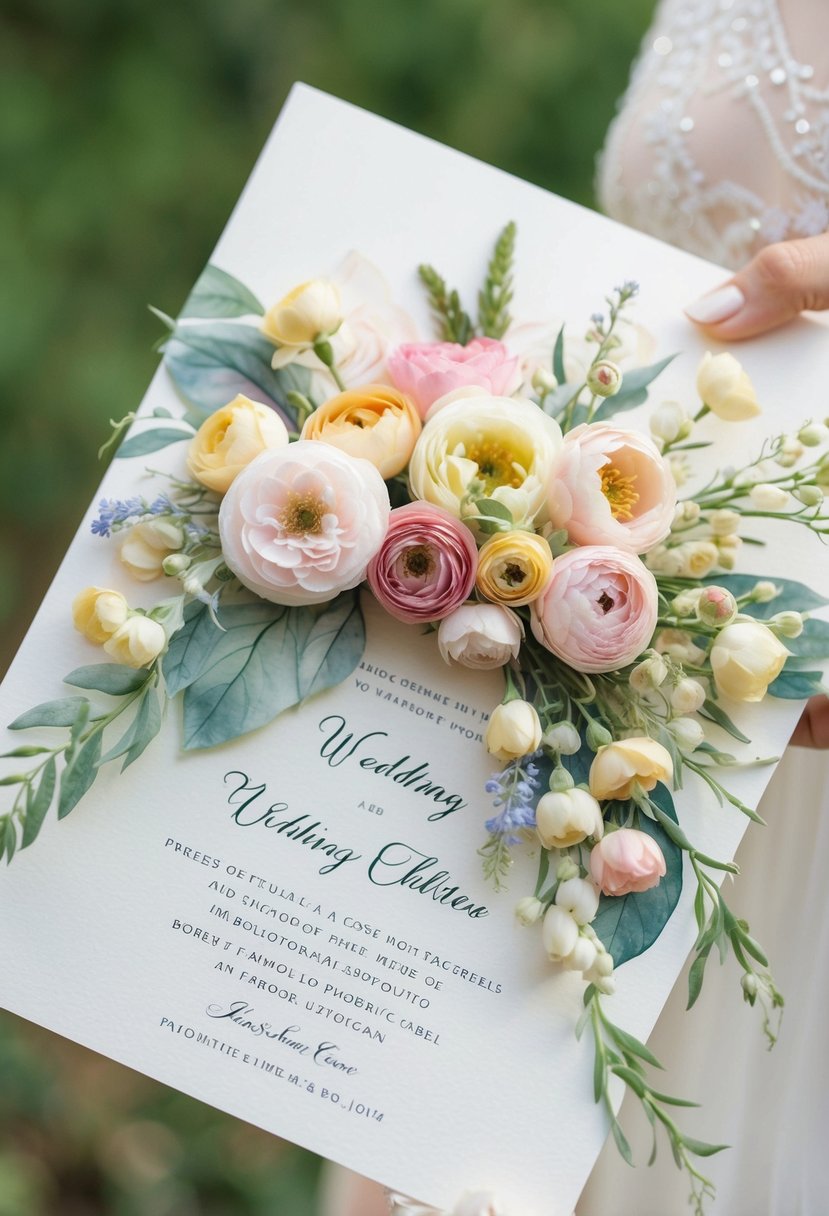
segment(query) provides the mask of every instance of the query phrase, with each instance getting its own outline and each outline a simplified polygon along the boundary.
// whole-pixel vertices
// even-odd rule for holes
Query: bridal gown
[[[599,192],[603,207],[613,217],[725,266],[742,266],[763,243],[819,233],[829,228],[829,0],[665,0],[658,9],[599,164]],[[765,946],[786,1006],[779,1043],[767,1054],[758,1015],[742,1002],[736,964],[710,962],[700,1002],[686,1014],[687,967],[648,1042],[667,1069],[662,1089],[702,1102],[701,1111],[679,1112],[689,1133],[733,1147],[701,1164],[718,1186],[711,1216],[828,1216],[829,1208],[829,774],[827,755],[789,748],[760,807],[768,827],[750,825],[737,859],[743,870],[726,897]],[[636,1135],[637,1170],[624,1165],[611,1141],[605,1148],[577,1207],[577,1216],[684,1216],[689,1188],[663,1140],[655,1166],[646,1168],[651,1136],[634,1102],[626,1101],[622,1120]]]

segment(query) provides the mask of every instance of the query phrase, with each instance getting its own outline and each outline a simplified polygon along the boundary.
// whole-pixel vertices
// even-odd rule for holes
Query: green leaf
[[[193,431],[179,428],[153,428],[130,436],[120,445],[115,454],[117,459],[136,457],[146,455],[159,450],[177,442],[192,439]]]
[[[564,338],[565,328],[563,324],[558,333],[553,351],[552,368],[553,373],[561,387],[566,384],[566,374],[564,360]]]
[[[293,364],[276,372],[270,365],[275,347],[255,327],[227,322],[216,322],[202,325],[179,326],[163,346],[165,366],[179,391],[192,407],[187,419],[197,426],[216,410],[241,393],[252,399],[273,407],[291,429],[295,428],[295,413],[287,399],[288,392],[297,391],[307,396],[310,389],[311,371]]]
[[[188,297],[180,314],[181,318],[226,318],[253,315],[263,315],[265,310],[254,294],[236,278],[213,264],[208,264]]]
[[[79,749],[72,761],[64,770],[61,779],[58,806],[58,818],[62,819],[71,812],[93,783],[97,774],[101,750],[101,730],[96,730]]]
[[[826,691],[823,682],[824,677],[822,671],[801,671],[784,669],[768,688],[768,693],[775,697],[783,699],[805,700],[814,695]]]
[[[115,696],[123,696],[138,690],[146,681],[148,677],[147,671],[143,669],[137,670],[115,663],[106,663],[79,667],[64,677],[64,682],[73,686],[98,691]]]
[[[696,957],[689,971],[689,987],[688,1000],[686,1008],[690,1009],[695,1003],[702,989],[705,968],[710,948],[710,943]]]
[[[7,861],[7,864],[11,862],[17,847],[17,838],[15,826],[11,816],[7,816],[5,822],[3,843]]]
[[[162,663],[162,670],[168,694],[171,698],[194,682],[209,666],[216,641],[217,629],[211,618],[207,605],[195,600],[187,606],[184,612],[184,623],[171,639]],[[223,619],[230,609],[223,609]]]
[[[102,765],[123,755],[125,759],[121,771],[123,771],[139,757],[159,731],[161,724],[161,714],[158,696],[154,689],[148,687],[139,701],[135,715],[130,725],[118,743],[105,754],[100,761]]]
[[[346,592],[318,610],[280,606],[262,601],[223,609],[221,616],[224,632],[211,623],[208,645],[202,648],[202,669],[184,690],[184,747],[189,750],[217,745],[262,726],[282,712],[312,694],[342,682],[359,663],[365,644],[365,630],[357,592]]]
[[[697,1156],[708,1157],[723,1151],[729,1147],[728,1145],[716,1145],[694,1139],[683,1134],[681,1137],[682,1144],[689,1152]]]
[[[88,699],[83,697],[69,697],[42,703],[21,715],[9,724],[9,729],[18,730],[36,727],[69,727],[74,723],[83,705],[89,705]]]
[[[829,622],[816,619],[810,619],[805,622],[803,633],[796,639],[784,639],[784,643],[796,660],[820,660],[829,658]]]
[[[659,1061],[647,1047],[633,1036],[626,1032],[616,1025],[612,1025],[610,1032],[616,1043],[626,1051],[642,1059],[657,1069],[662,1069],[663,1065]]]
[[[708,698],[699,712],[700,716],[716,723],[730,735],[739,741],[747,744],[751,742],[750,738],[738,729],[729,716],[718,704]]]
[[[659,824],[642,815],[639,827],[656,840],[662,850],[666,863],[666,874],[656,886],[647,891],[634,893],[619,897],[601,896],[598,913],[591,925],[618,966],[648,949],[658,938],[676,906],[682,889],[682,852]],[[665,786],[659,785],[650,796],[671,820],[677,821],[676,813],[671,795]]]
[[[475,505],[480,514],[504,521],[513,524],[513,518],[511,510],[498,500],[490,498],[480,498],[475,501]]]
[[[55,758],[51,757],[44,767],[37,791],[27,808],[20,847],[25,848],[33,842],[38,835],[45,817],[51,804],[56,786],[56,765]]]
[[[617,1120],[614,1118],[611,1123],[611,1130],[617,1149],[620,1153],[628,1165],[633,1166],[634,1164],[632,1152],[629,1144]]]
[[[733,574],[729,573],[709,577],[702,581],[707,584],[726,587],[738,598],[751,592],[758,581],[772,581],[780,590],[780,594],[767,603],[749,603],[742,607],[741,611],[762,620],[767,619],[782,610],[793,610],[802,612],[811,611],[826,605],[829,601],[804,584],[791,579],[747,574]]]
[[[648,397],[648,387],[674,359],[677,355],[670,355],[654,364],[644,367],[637,367],[623,373],[623,379],[620,391],[614,395],[605,399],[594,413],[593,421],[604,421],[618,413],[627,411],[645,403]]]

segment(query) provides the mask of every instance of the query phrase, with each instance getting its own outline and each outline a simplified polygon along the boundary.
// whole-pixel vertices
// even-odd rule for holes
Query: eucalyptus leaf
[[[620,392],[603,400],[593,415],[593,421],[604,421],[618,413],[625,412],[645,403],[648,396],[647,388],[675,358],[675,353],[647,367],[639,367],[624,371]]]
[[[307,395],[310,389],[310,371],[294,364],[277,371],[271,367],[274,346],[255,327],[219,321],[202,325],[180,325],[164,344],[164,363],[177,388],[191,407],[186,419],[197,426],[216,410],[241,393],[255,400],[273,407],[291,429],[296,426],[295,412],[287,401],[287,393],[297,391]]]
[[[236,278],[213,264],[208,264],[188,297],[180,314],[181,318],[226,318],[264,314],[264,308],[254,294]]]
[[[481,498],[474,501],[475,505],[480,514],[504,521],[511,524],[513,523],[513,517],[511,512],[508,507],[496,499],[490,498]]]
[[[702,580],[705,584],[722,586],[731,591],[737,598],[750,593],[758,581],[772,581],[780,590],[780,594],[769,602],[763,603],[749,603],[742,607],[741,611],[762,620],[768,619],[782,610],[812,611],[826,605],[829,601],[804,584],[790,579],[767,575],[739,574],[719,574]]]
[[[101,760],[102,765],[121,756],[126,757],[122,766],[122,771],[140,756],[158,732],[161,724],[161,716],[158,697],[154,689],[148,687],[140,699],[133,719],[123,736],[111,749],[104,754]]]
[[[795,659],[802,660],[820,660],[829,658],[829,622],[816,619],[810,619],[805,622],[803,633],[796,639],[783,639],[785,645]]]
[[[738,729],[730,717],[718,704],[709,698],[705,702],[699,712],[700,716],[717,724],[735,739],[746,744],[751,742],[750,738]]]
[[[655,887],[643,892],[636,892],[620,897],[601,896],[598,911],[592,926],[618,966],[648,949],[658,938],[677,905],[682,887],[682,852],[660,825],[643,815],[638,826],[659,843],[666,861],[666,874]],[[671,794],[664,785],[658,785],[651,796],[669,818],[677,823],[677,818]]]
[[[62,819],[71,812],[93,783],[97,774],[101,751],[101,731],[97,730],[79,748],[72,761],[64,770],[61,779],[58,806],[58,818]]]
[[[769,695],[782,699],[805,700],[812,696],[826,691],[823,681],[824,677],[822,671],[801,671],[784,669],[782,673],[769,685],[768,690]]]
[[[64,677],[64,682],[73,686],[98,691],[115,696],[123,696],[138,690],[147,680],[147,671],[143,669],[137,670],[115,663],[106,663],[84,666],[76,669]]]
[[[120,445],[115,454],[117,459],[136,457],[146,455],[162,449],[174,443],[192,439],[194,433],[190,429],[159,427],[143,431],[128,438]]]
[[[18,730],[36,727],[71,727],[76,720],[82,707],[89,704],[88,699],[80,696],[73,696],[42,703],[25,712],[9,724],[9,729]]]
[[[56,765],[55,758],[51,757],[44,767],[35,795],[27,807],[20,847],[25,848],[33,842],[38,835],[53,798],[56,786]]]
[[[207,605],[199,601],[193,601],[185,608],[183,625],[172,636],[162,663],[162,670],[168,694],[171,698],[194,682],[209,666],[218,631],[210,616]],[[229,609],[223,610],[223,618]]]
[[[17,847],[17,838],[15,825],[11,817],[7,816],[5,821],[4,834],[4,850],[6,855],[7,863],[11,862]]]
[[[553,352],[552,365],[552,370],[554,375],[559,382],[559,386],[563,386],[566,382],[566,374],[564,360],[564,338],[565,328],[563,324],[558,332]]]
[[[306,697],[344,680],[361,660],[365,642],[365,631],[357,592],[346,592],[320,609],[292,608],[263,602],[227,607],[220,614],[224,632],[211,623],[200,674],[186,686],[184,696],[184,747],[189,750],[213,746],[235,738],[265,724]]]

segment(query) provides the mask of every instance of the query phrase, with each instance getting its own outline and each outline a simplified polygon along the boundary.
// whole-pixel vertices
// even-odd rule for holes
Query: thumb
[[[829,232],[814,237],[787,241],[767,246],[744,268],[729,281],[685,308],[686,315],[717,340],[728,341],[752,337],[782,325],[803,311],[829,309]]]

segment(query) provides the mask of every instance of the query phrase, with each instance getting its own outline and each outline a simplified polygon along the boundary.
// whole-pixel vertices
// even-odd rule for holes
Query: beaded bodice
[[[760,245],[792,237],[813,235],[829,228],[829,0],[661,0],[599,162],[598,187],[601,204],[612,217],[721,264],[734,267],[744,264]]]

